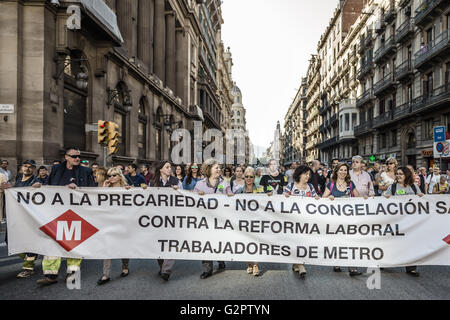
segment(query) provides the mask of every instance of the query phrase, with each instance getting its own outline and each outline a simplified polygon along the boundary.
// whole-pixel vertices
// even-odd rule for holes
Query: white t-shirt
[[[441,175],[436,175],[432,174],[427,178],[426,183],[429,184],[428,193],[431,194],[433,193],[434,184],[439,183]]]

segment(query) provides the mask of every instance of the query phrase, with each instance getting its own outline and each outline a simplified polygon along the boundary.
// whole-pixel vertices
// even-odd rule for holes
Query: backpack
[[[354,197],[353,190],[353,184],[351,181],[349,185],[350,187],[350,193],[351,197]],[[335,182],[333,182],[331,183],[331,187],[330,191],[332,195],[333,189],[334,191]]]
[[[391,192],[394,197],[396,194],[397,187],[397,183],[394,183],[391,188]],[[416,196],[418,192],[416,186],[416,185],[413,184],[411,187],[413,190],[415,194]]]

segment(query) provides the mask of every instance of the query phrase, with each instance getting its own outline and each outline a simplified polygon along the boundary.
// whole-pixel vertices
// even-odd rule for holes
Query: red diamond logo
[[[40,230],[56,241],[61,246],[67,251],[69,252],[91,237],[99,231],[99,230],[71,210],[69,210],[49,223],[41,227]]]
[[[443,241],[450,245],[450,235],[447,236],[447,237],[443,239]]]

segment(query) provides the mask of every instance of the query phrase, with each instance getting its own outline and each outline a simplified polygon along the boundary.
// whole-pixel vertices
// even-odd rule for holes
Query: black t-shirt
[[[16,182],[14,186],[15,187],[21,188],[22,187],[29,187],[33,185],[35,181],[35,177],[33,176],[32,176],[28,179],[24,181],[22,181],[22,175],[19,180],[16,180]]]
[[[270,175],[265,175],[261,178],[260,185],[264,187],[264,192],[267,193],[271,191],[272,191],[272,190],[268,190],[267,187],[270,186],[273,188],[273,193],[279,194],[283,194],[283,188],[288,185],[288,180],[286,176],[282,173],[279,173],[279,175],[275,177],[274,177]]]
[[[75,176],[74,174],[74,170],[70,170],[66,168],[65,167],[63,175],[61,176],[60,185],[62,186],[66,186],[76,182]]]

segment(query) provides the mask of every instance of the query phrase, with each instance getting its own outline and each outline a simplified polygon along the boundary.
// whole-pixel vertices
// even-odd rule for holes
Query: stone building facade
[[[373,151],[381,161],[393,155],[403,165],[409,164],[428,167],[439,161],[433,157],[433,128],[440,125],[445,125],[448,133],[450,129],[450,9],[450,4],[445,1],[406,0],[394,1],[385,0],[371,3],[377,7],[374,11],[375,22],[367,27],[373,38],[373,59],[361,62],[361,66],[370,65],[369,81],[361,83],[358,103],[362,117],[356,131],[362,147],[362,153],[366,156]],[[450,166],[448,159],[443,160],[443,170]],[[369,143],[374,147],[368,148]]]
[[[362,12],[364,0],[347,0],[339,2],[328,27],[318,43],[318,58],[322,61],[320,69],[321,80],[319,88],[320,94],[319,105],[319,113],[322,118],[319,130],[322,142],[318,145],[320,162],[330,163],[333,158],[338,158],[342,160],[347,160],[357,153],[357,142],[352,129],[357,123],[356,98],[356,81],[351,81],[356,73],[355,44],[358,32],[352,27]]]
[[[284,119],[284,141],[283,145],[284,155],[284,165],[289,166],[294,162],[298,162],[303,163],[306,159],[306,152],[305,148],[306,142],[306,128],[305,124],[306,120],[306,109],[307,101],[306,97],[307,89],[307,79],[302,77],[302,83]]]
[[[307,73],[306,142],[307,162],[317,159],[327,163],[333,158],[348,160],[355,154],[360,154],[367,159],[374,155],[380,162],[394,156],[401,165],[411,164],[417,167],[422,166],[429,167],[441,161],[433,157],[433,127],[444,126],[450,133],[450,10],[448,1],[432,0],[388,0],[346,1],[338,2],[338,8],[319,44],[318,52],[311,58]],[[450,166],[450,159],[442,159],[443,170]]]
[[[171,142],[171,133],[177,128],[185,128],[193,133],[193,120],[203,121],[206,127],[222,128],[222,110],[217,83],[217,69],[224,66],[216,61],[222,22],[220,1],[168,0],[104,0],[60,1],[60,7],[53,6],[50,1],[9,0],[0,2],[0,62],[0,104],[12,104],[15,112],[4,117],[0,129],[0,157],[9,160],[12,167],[26,159],[34,159],[39,164],[51,164],[54,159],[61,159],[66,146],[79,146],[84,159],[103,163],[103,148],[97,144],[96,132],[85,132],[85,125],[104,120],[114,121],[120,125],[121,141],[118,154],[107,159],[109,164],[147,163],[153,165],[161,159],[170,159],[171,150],[175,142]],[[67,25],[72,16],[66,12],[69,5],[79,6],[81,13],[81,29],[70,30]]]

